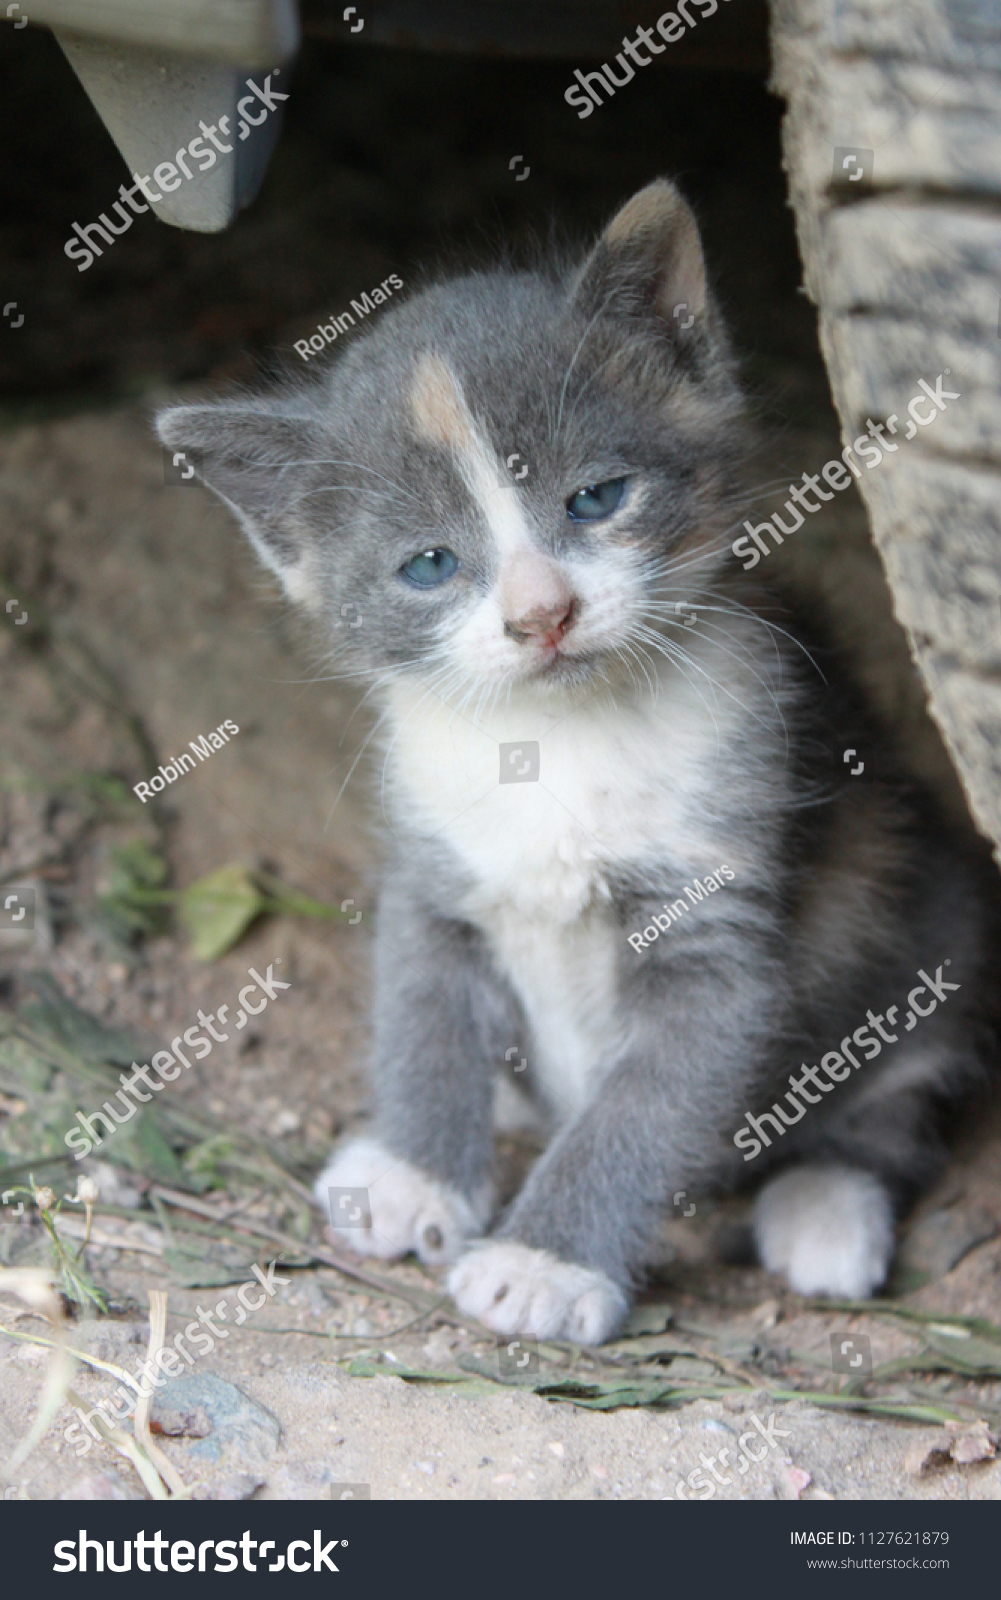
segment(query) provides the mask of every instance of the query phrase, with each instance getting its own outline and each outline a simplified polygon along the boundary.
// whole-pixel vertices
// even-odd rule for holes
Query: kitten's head
[[[480,272],[448,281],[374,313],[370,328],[356,331],[323,380],[258,398],[170,408],[158,417],[159,436],[170,448],[201,451],[206,482],[232,507],[264,563],[278,575],[290,596],[329,624],[335,658],[346,671],[417,675],[446,691],[528,684],[545,693],[615,679],[654,651],[672,653],[687,620],[680,602],[699,602],[726,556],[725,532],[742,450],[742,407],[725,339],[707,291],[703,256],[693,215],[672,184],[660,180],[639,192],[618,212],[585,260],[546,272]]]

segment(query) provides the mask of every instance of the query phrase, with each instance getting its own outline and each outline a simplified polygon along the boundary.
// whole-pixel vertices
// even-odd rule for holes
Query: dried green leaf
[[[883,1299],[863,1301],[831,1298],[814,1302],[814,1308],[823,1311],[846,1311],[868,1316],[886,1317],[920,1325],[930,1329],[947,1324],[977,1335],[991,1343],[1001,1345],[1001,1327],[982,1318],[922,1310]]]
[[[235,945],[255,917],[268,906],[268,902],[258,889],[248,869],[239,862],[216,870],[188,887],[179,897],[178,917],[190,936],[192,952],[202,961],[215,960]]]
[[[195,1185],[201,1193],[210,1188],[221,1188],[226,1186],[225,1166],[234,1154],[234,1142],[228,1135],[218,1134],[194,1144],[183,1155],[182,1164],[190,1186]]]
[[[944,1365],[957,1372],[1001,1378],[1001,1347],[984,1339],[971,1336],[965,1339],[948,1336],[928,1329],[926,1333],[928,1347]]]
[[[251,1277],[251,1263],[258,1258],[256,1251],[239,1252],[219,1244],[206,1244],[190,1245],[185,1241],[164,1248],[162,1259],[170,1271],[172,1280],[177,1286],[192,1287],[212,1287],[240,1283]]]
[[[385,1376],[389,1373],[409,1381],[434,1383],[451,1382],[462,1382],[462,1375],[426,1369],[412,1369],[402,1363],[388,1363],[376,1361],[368,1357],[363,1356],[353,1358],[345,1365],[349,1376],[366,1377]]]
[[[184,1182],[184,1171],[171,1145],[161,1128],[156,1113],[150,1108],[141,1108],[135,1117],[118,1128],[115,1137],[100,1147],[102,1157],[118,1165],[124,1166],[143,1176],[168,1185],[175,1186]]]
[[[618,1340],[623,1341],[646,1335],[660,1334],[666,1331],[673,1319],[673,1312],[671,1306],[664,1304],[644,1304],[633,1306],[627,1315],[618,1336]]]
[[[686,1381],[719,1380],[718,1370],[711,1361],[681,1355],[671,1358],[669,1365],[669,1375],[672,1380]]]
[[[144,840],[136,839],[116,851],[112,857],[107,875],[106,888],[98,903],[104,919],[119,938],[127,938],[135,933],[151,934],[164,929],[167,917],[165,904],[159,903],[160,893],[168,875],[167,863],[150,849]]]
[[[15,1036],[9,1036],[0,1040],[0,1088],[7,1094],[14,1096],[22,1095],[26,1092],[44,1093],[50,1086],[54,1070],[49,1063],[41,1058],[24,1040]]]
[[[659,1360],[668,1361],[680,1356],[691,1356],[699,1360],[701,1352],[692,1348],[691,1340],[682,1335],[666,1332],[647,1335],[639,1335],[632,1338],[613,1342],[602,1346],[602,1357],[606,1360],[631,1363]]]
[[[82,1057],[86,1062],[127,1066],[142,1053],[143,1045],[130,1030],[107,1028],[93,1016],[70,1001],[47,974],[38,972],[25,975],[23,982],[34,991],[36,998],[26,1002],[19,1008],[18,1017],[40,1033],[47,1035],[64,1048]]]
[[[145,841],[137,839],[118,849],[113,855],[108,878],[109,891],[113,894],[126,893],[134,888],[149,889],[159,888],[167,881],[168,867],[164,859],[149,848]]]

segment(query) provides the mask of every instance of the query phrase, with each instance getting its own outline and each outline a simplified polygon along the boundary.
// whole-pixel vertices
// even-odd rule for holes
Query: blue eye
[[[620,478],[586,486],[573,495],[567,503],[568,516],[574,521],[595,521],[605,519],[616,511],[624,499],[626,484],[626,478]]]
[[[432,588],[449,580],[459,568],[459,562],[454,553],[446,549],[432,549],[415,556],[400,569],[403,577],[418,588]]]

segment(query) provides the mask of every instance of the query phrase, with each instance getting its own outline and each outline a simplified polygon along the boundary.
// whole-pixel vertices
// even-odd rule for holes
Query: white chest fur
[[[532,1071],[560,1119],[578,1113],[593,1093],[596,1073],[622,1043],[615,975],[623,935],[612,917],[608,881],[617,864],[677,860],[679,875],[688,876],[691,864],[718,858],[719,842],[704,800],[714,764],[716,736],[703,704],[677,679],[659,699],[641,705],[607,701],[572,710],[546,708],[525,696],[475,720],[406,684],[391,692],[392,739],[387,766],[393,807],[402,809],[410,823],[446,839],[469,873],[473,886],[456,910],[487,933],[497,962],[521,998],[532,1033]],[[539,775],[524,781],[498,781],[536,759]],[[514,745],[525,752],[512,766],[500,748]]]

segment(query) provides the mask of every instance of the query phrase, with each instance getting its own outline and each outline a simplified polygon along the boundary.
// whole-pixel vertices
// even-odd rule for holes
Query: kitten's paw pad
[[[392,1154],[374,1139],[358,1138],[339,1150],[314,1183],[314,1194],[328,1219],[331,1239],[359,1253],[394,1259],[414,1250],[426,1264],[441,1265],[457,1260],[468,1239],[481,1233],[490,1216],[492,1197],[485,1193],[472,1203],[463,1195]]]
[[[628,1303],[623,1291],[602,1272],[562,1261],[550,1253],[510,1241],[497,1240],[472,1247],[453,1268],[448,1280],[449,1290],[461,1310],[500,1334],[521,1334],[539,1339],[567,1339],[586,1345],[596,1345],[608,1338],[624,1317]]]
[[[868,1297],[886,1278],[895,1245],[892,1208],[885,1187],[870,1173],[846,1167],[804,1166],[787,1171],[765,1185],[755,1203],[753,1218],[754,1235],[762,1264],[770,1271],[784,1275],[794,1291],[807,1295],[823,1294],[856,1299]]]

